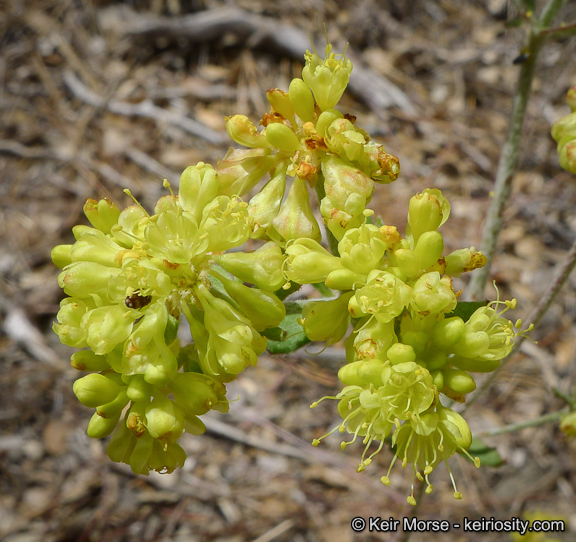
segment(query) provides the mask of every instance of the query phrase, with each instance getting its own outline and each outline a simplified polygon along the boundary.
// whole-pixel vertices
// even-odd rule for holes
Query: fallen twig
[[[108,100],[92,91],[71,71],[65,71],[63,77],[64,83],[76,97],[85,103],[95,107],[104,108],[113,113],[126,116],[135,116],[153,119],[157,121],[174,125],[195,136],[214,144],[221,144],[228,140],[227,134],[217,132],[195,120],[184,116],[179,112],[175,112],[158,107],[148,100],[133,104],[116,100]]]

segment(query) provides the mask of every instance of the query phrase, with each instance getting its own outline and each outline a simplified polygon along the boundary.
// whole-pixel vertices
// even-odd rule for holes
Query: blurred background
[[[310,402],[338,392],[337,370],[343,359],[342,349],[312,345],[295,356],[265,357],[230,386],[231,414],[206,416],[207,434],[182,439],[189,456],[184,469],[171,475],[134,476],[128,467],[108,461],[104,442],[89,439],[84,432],[92,411],[77,403],[71,384],[81,375],[68,366],[71,352],[50,330],[63,295],[49,254],[54,245],[72,242],[71,226],[87,222],[81,210],[86,199],[108,197],[122,207],[132,202],[121,190],[128,187],[149,210],[161,194],[164,177],[176,185],[182,169],[201,160],[215,164],[229,148],[223,117],[242,112],[257,122],[268,108],[264,92],[273,86],[286,90],[291,79],[300,75],[309,33],[322,53],[325,27],[336,52],[346,49],[355,66],[350,88],[338,108],[357,116],[359,124],[401,161],[402,175],[393,185],[377,186],[371,207],[403,233],[409,198],[427,186],[439,187],[452,203],[452,215],[443,230],[448,250],[479,244],[500,150],[505,138],[525,29],[507,29],[504,22],[516,15],[506,0],[311,1],[221,0],[5,0],[0,3],[0,413],[0,539],[8,541],[300,541],[399,540],[402,533],[353,535],[349,522],[356,516],[407,517],[410,475],[396,464],[390,489],[379,483],[393,455],[382,451],[365,473],[355,473],[362,445],[340,451],[338,435],[327,439],[316,449],[308,444],[339,423],[334,401],[326,401],[311,411]],[[576,237],[576,178],[560,169],[550,131],[553,122],[570,111],[563,101],[567,88],[576,84],[576,39],[548,43],[541,54],[527,115],[514,188],[492,272],[503,298],[517,297],[519,305],[511,318],[525,317],[542,296]],[[576,442],[567,440],[555,423],[487,439],[505,461],[502,467],[477,469],[459,457],[450,462],[464,500],[455,502],[446,468],[438,467],[432,477],[434,492],[423,500],[418,519],[513,518],[532,511],[564,517],[572,532],[549,537],[572,541],[576,532]],[[475,435],[556,411],[564,405],[552,390],[571,391],[575,377],[576,278],[572,277],[538,329],[500,376],[488,392],[466,415]],[[453,530],[443,535],[426,534],[427,540],[512,541],[506,533],[469,533]],[[576,4],[569,1],[561,20],[576,20]]]

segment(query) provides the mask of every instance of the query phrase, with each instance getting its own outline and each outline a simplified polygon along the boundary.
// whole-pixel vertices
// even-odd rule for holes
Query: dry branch
[[[133,116],[149,118],[159,122],[172,124],[197,137],[214,144],[221,144],[228,140],[226,134],[217,132],[195,120],[184,116],[180,113],[175,112],[158,107],[149,100],[134,104],[115,100],[108,100],[92,91],[70,70],[63,73],[63,79],[66,85],[73,94],[84,103],[100,108],[104,108],[113,113],[126,116]]]

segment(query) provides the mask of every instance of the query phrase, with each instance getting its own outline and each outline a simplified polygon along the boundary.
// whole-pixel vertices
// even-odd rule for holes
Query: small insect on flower
[[[134,293],[130,296],[126,297],[125,301],[125,305],[129,308],[134,309],[140,309],[144,307],[150,303],[152,299],[151,296],[142,296],[138,293]]]

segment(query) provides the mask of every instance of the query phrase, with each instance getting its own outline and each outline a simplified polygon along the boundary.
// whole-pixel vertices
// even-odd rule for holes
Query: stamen
[[[138,207],[140,207],[149,218],[150,216],[150,215],[133,195],[129,189],[127,188],[123,190],[124,193],[131,197]]]

